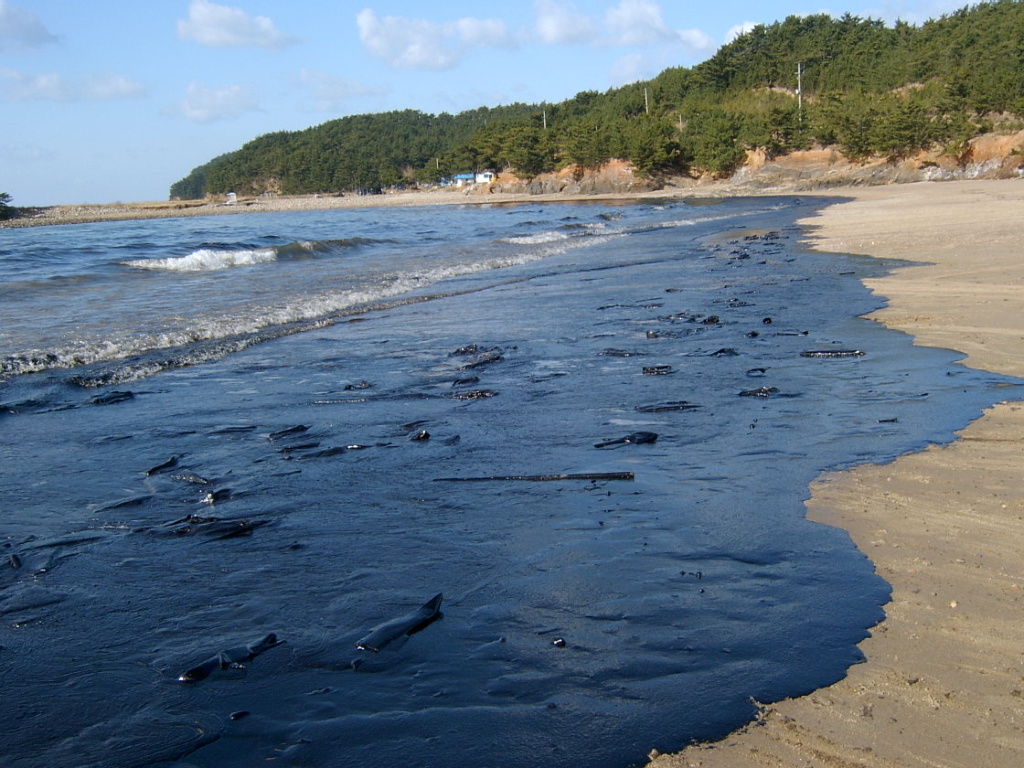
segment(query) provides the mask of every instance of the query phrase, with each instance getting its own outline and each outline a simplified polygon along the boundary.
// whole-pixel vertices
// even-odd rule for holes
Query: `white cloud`
[[[57,73],[29,74],[9,69],[0,69],[0,99],[7,101],[20,101],[43,100],[66,101],[72,99],[71,90]]]
[[[325,72],[307,69],[303,69],[299,75],[298,80],[301,85],[309,89],[314,103],[314,108],[318,111],[332,112],[338,110],[345,101],[352,99],[375,94],[380,92],[358,82],[329,74]]]
[[[616,45],[629,46],[647,45],[671,42],[676,34],[662,19],[660,5],[648,0],[621,0],[618,6],[609,9],[606,13],[606,24],[611,33],[611,42]]]
[[[697,29],[689,29],[687,30],[678,30],[677,33],[679,40],[686,49],[694,53],[709,52],[715,50],[717,46],[716,42],[708,35],[702,31]]]
[[[213,3],[208,0],[191,0],[187,20],[179,20],[177,24],[179,39],[191,40],[208,47],[244,47],[283,48],[298,41],[278,30],[270,18],[263,16],[252,17],[241,9]]]
[[[713,51],[717,45],[706,33],[697,29],[677,30],[668,25],[663,18],[661,5],[653,0],[622,0],[606,10],[600,25],[569,2],[558,0],[535,0],[537,13],[533,40],[548,45],[578,43],[589,43],[600,47],[644,48],[644,52],[621,59],[615,66],[614,78],[621,82],[630,82],[628,72],[639,72],[647,68],[643,62],[649,58],[652,48],[667,51],[682,49],[691,54],[699,54]]]
[[[50,43],[56,42],[58,38],[50,33],[35,13],[14,6],[5,0],[0,0],[0,53],[12,53],[37,48]]]
[[[386,16],[380,17],[371,9],[364,9],[356,17],[361,42],[369,53],[397,69],[446,69],[455,66],[470,48],[496,46],[507,47],[513,44],[504,21],[464,18],[451,22],[437,23],[422,19]]]
[[[493,19],[462,18],[442,25],[446,35],[456,38],[465,46],[475,47],[500,46],[508,46],[510,42],[509,34],[504,21]]]
[[[648,74],[649,66],[641,53],[631,53],[620,58],[612,67],[609,74],[613,83],[617,85],[623,85],[645,79]]]
[[[751,31],[757,24],[753,22],[746,21],[738,25],[734,26],[727,31],[724,42],[727,43],[731,42],[738,37]]]
[[[146,92],[143,85],[123,75],[111,74],[85,76],[80,80],[69,80],[57,73],[29,74],[9,69],[0,69],[0,100],[9,101],[104,101],[141,96]]]
[[[953,13],[968,4],[961,0],[884,0],[884,2],[874,4],[873,7],[865,8],[857,14],[863,18],[881,19],[891,23],[901,20],[913,24],[922,24],[927,21],[937,19],[944,15]],[[834,17],[839,18],[838,12],[833,12]]]
[[[81,90],[84,99],[104,101],[125,98],[133,98],[143,95],[146,89],[142,84],[123,75],[109,73],[100,75],[87,76],[84,80]]]
[[[245,87],[238,85],[231,85],[216,89],[210,89],[194,81],[188,85],[185,96],[171,112],[175,114],[179,114],[195,122],[207,123],[222,119],[232,119],[258,109],[258,101]]]
[[[661,5],[650,0],[622,0],[619,4],[606,12],[605,21],[609,33],[608,44],[627,47],[662,45],[681,45],[689,51],[693,53],[713,50],[716,43],[705,33],[696,29],[676,30],[667,25],[662,16]]]
[[[537,18],[535,28],[536,37],[542,44],[567,44],[587,42],[595,39],[599,33],[596,25],[572,4],[555,2],[557,0],[536,0]]]
[[[389,17],[379,18],[373,10],[365,9],[357,15],[357,23],[361,42],[370,54],[399,69],[442,69],[452,67],[458,60],[458,55],[447,48],[441,34],[439,25],[423,20]]]

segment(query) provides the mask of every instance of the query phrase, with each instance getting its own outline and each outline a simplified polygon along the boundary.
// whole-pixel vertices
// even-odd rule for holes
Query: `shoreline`
[[[1024,527],[1024,400],[997,404],[960,432],[954,442],[900,457],[892,463],[827,473],[812,483],[807,507],[809,519],[844,529],[893,589],[884,618],[859,645],[867,661],[851,668],[843,680],[805,696],[761,706],[757,720],[717,742],[691,745],[676,755],[651,753],[650,768],[756,768],[806,766],[1014,768],[1024,763],[1024,624],[1019,617],[1024,598],[1024,569],[1020,564]],[[980,181],[848,189],[819,194],[852,198],[800,223],[811,228],[809,242],[815,249],[919,262],[865,284],[888,299],[887,306],[867,317],[915,336],[915,343],[965,352],[964,365],[1018,377],[1024,376],[1024,259],[1017,255],[1024,182]]]
[[[590,202],[652,198],[705,197],[719,197],[730,192],[725,186],[708,185],[708,187],[670,188],[656,192],[618,192],[595,194],[575,194],[559,193],[541,194],[509,193],[467,189],[392,192],[376,195],[278,196],[240,199],[234,204],[214,202],[182,201],[70,205],[17,209],[25,212],[19,217],[0,221],[0,229],[81,224],[108,221],[119,221],[299,211],[432,206],[447,205],[490,205],[562,202]]]
[[[809,519],[844,529],[892,588],[891,601],[883,606],[886,617],[859,646],[866,658],[837,683],[807,695],[761,707],[758,720],[717,742],[694,745],[675,755],[653,753],[649,768],[756,768],[829,765],[866,768],[957,767],[1015,768],[1024,764],[1024,624],[1019,617],[1024,598],[1024,570],[1019,557],[1024,540],[1024,400],[996,405],[959,433],[954,443],[903,456],[891,463],[823,474],[811,486],[807,509]],[[293,210],[444,205],[470,205],[778,195],[802,195],[840,199],[812,219],[802,220],[808,244],[818,250],[915,261],[865,285],[887,299],[887,306],[867,317],[913,335],[916,344],[962,351],[966,366],[1024,378],[1024,256],[1018,256],[1024,198],[1024,180],[983,180],[838,187],[830,190],[750,189],[713,184],[640,193],[522,195],[443,191],[337,198],[273,198],[273,204],[236,205],[144,203],[122,206],[58,206],[79,211],[61,220],[15,220],[13,226],[37,226],[98,221]],[[88,218],[93,209],[105,209],[104,217]]]

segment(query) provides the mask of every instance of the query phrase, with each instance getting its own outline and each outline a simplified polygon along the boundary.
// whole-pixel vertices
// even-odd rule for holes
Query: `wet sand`
[[[758,721],[717,743],[694,745],[677,755],[652,755],[651,768],[807,766],[1015,768],[1024,764],[1024,432],[1024,401],[1001,403],[960,433],[960,439],[945,447],[933,447],[883,466],[866,466],[821,477],[812,485],[807,514],[816,521],[844,528],[892,587],[892,601],[884,607],[886,618],[860,646],[867,659],[836,684],[809,695],[762,707]],[[853,200],[831,207],[805,225],[812,227],[811,244],[820,249],[930,263],[901,269],[888,277],[868,282],[872,290],[888,298],[888,306],[871,317],[915,336],[916,343],[966,352],[965,365],[1024,377],[1024,183],[1017,180],[910,184],[830,192]]]

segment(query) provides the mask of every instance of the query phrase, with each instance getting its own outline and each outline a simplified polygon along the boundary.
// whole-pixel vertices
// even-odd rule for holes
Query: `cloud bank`
[[[204,46],[217,48],[240,47],[260,47],[270,49],[279,49],[294,44],[298,40],[277,29],[272,20],[263,16],[252,17],[241,9],[214,3],[207,0],[192,0],[189,6],[188,18],[177,22],[178,37],[183,40],[190,40]]]
[[[608,8],[600,19],[592,19],[571,3],[557,0],[536,0],[536,21],[533,31],[534,38],[537,42],[550,45],[585,43],[603,47],[622,47],[627,48],[656,46],[681,47],[695,53],[713,50],[716,44],[708,35],[697,29],[677,30],[669,26],[663,19],[661,5],[651,0],[621,0],[618,4]]]
[[[598,26],[575,6],[570,3],[560,3],[555,0],[538,0],[536,4],[537,15],[534,32],[537,41],[543,44],[550,45],[572,44],[592,42],[601,35]]]
[[[665,22],[660,4],[654,0],[620,0],[600,14],[588,15],[569,0],[535,0],[532,24],[512,34],[504,20],[465,18],[452,21],[437,22],[422,18],[383,16],[368,8],[358,13],[356,19],[361,44],[369,54],[396,70],[441,70],[456,67],[471,50],[497,47],[582,45],[606,49],[626,48],[621,60],[613,68],[613,76],[619,83],[640,79],[644,74],[684,55],[698,55],[713,52],[717,43],[699,29],[675,29]]]
[[[213,89],[193,81],[187,87],[186,94],[170,112],[199,123],[208,123],[225,119],[233,119],[259,108],[258,100],[249,90],[240,85],[230,85]]]
[[[17,53],[41,47],[48,44],[57,42],[58,38],[49,31],[35,13],[17,7],[4,0],[0,0],[0,53]]]
[[[438,23],[422,19],[388,16],[380,17],[371,9],[364,9],[356,17],[360,40],[370,54],[395,69],[425,70],[438,70],[454,67],[472,49],[492,46],[509,47],[514,44],[504,21],[492,19],[464,18],[449,22]]]
[[[730,28],[726,34],[725,42],[729,43],[733,41],[737,38],[753,30],[758,25],[754,22],[746,21]]]
[[[147,91],[142,84],[123,75],[115,74],[86,75],[78,79],[70,80],[57,73],[30,74],[11,69],[0,69],[0,101],[105,101],[140,97]]]

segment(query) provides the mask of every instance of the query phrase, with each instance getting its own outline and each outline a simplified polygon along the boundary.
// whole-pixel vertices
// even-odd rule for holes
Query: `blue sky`
[[[346,115],[410,108],[434,114],[518,102],[558,102],[584,90],[604,90],[655,75],[669,66],[692,66],[704,60],[745,26],[819,12],[919,23],[968,4],[943,0],[824,0],[717,0],[511,0],[423,2],[376,0],[0,0],[0,192],[10,193],[16,206],[166,200],[169,186],[196,166],[265,132],[300,129]]]

